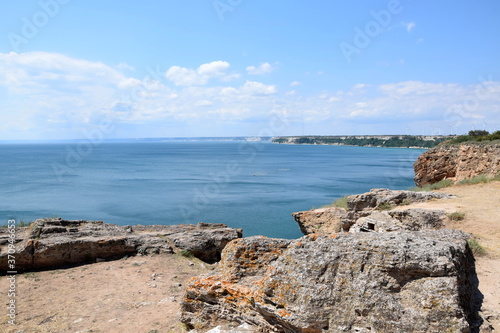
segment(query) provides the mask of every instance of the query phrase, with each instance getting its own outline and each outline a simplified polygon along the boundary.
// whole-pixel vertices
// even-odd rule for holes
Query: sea
[[[291,213],[321,207],[345,195],[362,193],[374,188],[406,189],[414,185],[413,163],[424,150],[387,148],[316,145],[287,145],[261,141],[234,140],[230,141],[195,140],[135,141],[127,142],[77,142],[0,144],[0,224],[6,224],[9,219],[26,222],[45,217],[60,217],[66,219],[100,220],[119,225],[154,224],[167,225],[185,223],[223,223],[235,228],[242,228],[244,236],[260,235],[279,238],[298,238],[302,235]]]

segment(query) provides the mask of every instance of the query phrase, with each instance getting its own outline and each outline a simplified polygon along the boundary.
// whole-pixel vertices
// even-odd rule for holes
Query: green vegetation
[[[458,136],[450,140],[444,142],[444,144],[459,144],[467,142],[485,142],[490,141],[500,140],[500,131],[497,131],[491,134],[487,131],[481,130],[472,130],[468,132],[468,135],[464,135]]]
[[[405,148],[415,147],[426,148],[432,148],[443,142],[450,139],[450,136],[431,136],[427,137],[423,136],[401,135],[399,136],[309,136],[293,137],[290,143],[299,144],[310,144],[333,145],[366,146],[382,147]],[[285,137],[277,137],[272,140],[273,143],[289,143],[289,138]]]
[[[433,184],[428,184],[421,187],[415,187],[408,189],[412,191],[418,191],[416,192],[423,191],[431,191],[447,187],[451,186],[455,183],[451,180],[447,179],[444,179],[440,181]]]
[[[468,244],[473,254],[477,256],[481,256],[486,254],[486,250],[482,246],[475,238],[472,238],[468,240]]]
[[[337,199],[331,203],[323,206],[320,208],[327,208],[334,207],[348,209],[347,206],[348,195],[347,195]],[[314,207],[311,209],[315,209]]]
[[[454,212],[447,215],[450,220],[453,221],[461,221],[465,219],[465,213],[461,212]]]
[[[480,175],[470,178],[464,179],[458,182],[457,181],[457,185],[470,185],[483,183],[487,183],[491,181],[496,181],[500,180],[500,175],[494,176],[496,177],[489,177],[483,174],[484,175]]]
[[[26,222],[22,220],[19,223],[19,227],[29,227],[35,222]]]
[[[344,196],[337,199],[333,202],[331,206],[341,208],[348,209],[347,204],[348,196]]]
[[[414,191],[431,191],[455,185],[471,185],[483,183],[487,183],[493,181],[500,181],[500,173],[496,176],[492,177],[487,177],[489,176],[483,174],[473,177],[464,179],[460,181],[456,182],[456,183],[448,179],[444,179],[436,183],[432,184],[425,185],[421,187],[414,187],[408,189]]]
[[[378,205],[376,208],[377,210],[382,211],[390,210],[396,207],[396,206],[391,204],[387,202],[383,202],[379,204]]]
[[[178,253],[182,256],[188,258],[192,258],[194,257],[193,253],[189,250],[182,250]]]

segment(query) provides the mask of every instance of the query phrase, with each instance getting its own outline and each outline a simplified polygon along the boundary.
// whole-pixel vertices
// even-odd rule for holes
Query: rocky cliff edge
[[[421,186],[434,183],[444,179],[449,179],[456,181],[484,174],[488,176],[493,177],[500,173],[500,144],[472,143],[457,145],[442,145],[429,150],[421,155],[414,164],[415,176],[414,180],[417,186]]]
[[[220,260],[222,250],[230,240],[243,237],[241,229],[230,228],[223,224],[215,224],[199,223],[195,225],[188,225],[184,224],[167,226],[159,225],[146,226],[142,225],[132,226],[121,226],[105,223],[101,221],[67,220],[59,218],[36,220],[30,227],[16,228],[16,236],[15,253],[9,253],[15,257],[15,270],[20,271],[25,271],[58,268],[70,265],[95,262],[99,260],[111,259],[136,254],[152,254],[182,252],[194,256],[206,262],[212,263]],[[0,267],[7,267],[9,250],[9,230],[0,228]]]

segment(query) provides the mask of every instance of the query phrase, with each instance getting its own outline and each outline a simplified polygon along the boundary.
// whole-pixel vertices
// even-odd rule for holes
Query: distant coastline
[[[283,144],[299,144],[322,145],[338,145],[351,146],[374,147],[401,148],[414,148],[427,149],[432,148],[447,140],[454,138],[456,136],[444,136],[440,135],[436,136],[428,135],[422,135],[418,136],[412,135],[357,135],[355,136],[293,136],[275,137],[272,139],[272,143]]]

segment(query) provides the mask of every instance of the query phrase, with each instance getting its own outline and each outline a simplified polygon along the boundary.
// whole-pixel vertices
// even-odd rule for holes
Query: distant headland
[[[409,148],[432,148],[443,142],[454,138],[456,136],[430,135],[355,135],[353,136],[292,136],[274,137],[272,140],[273,143],[284,144],[303,144],[326,145],[340,145],[355,146],[378,147]]]

